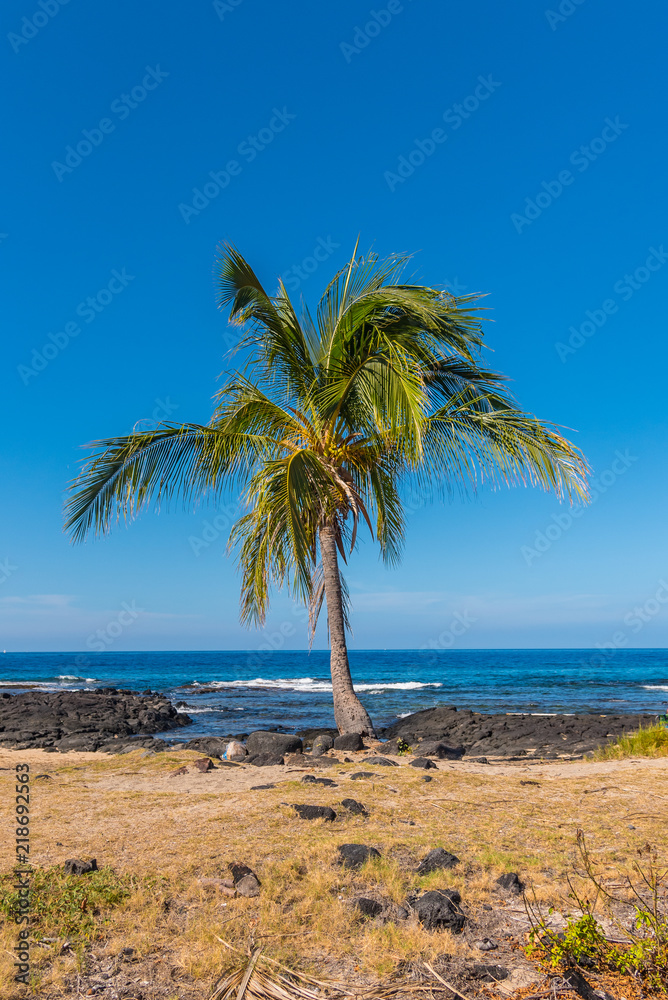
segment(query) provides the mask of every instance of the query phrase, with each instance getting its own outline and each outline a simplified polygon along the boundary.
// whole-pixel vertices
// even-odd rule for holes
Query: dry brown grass
[[[247,768],[174,778],[171,772],[199,755],[182,751],[143,759],[138,752],[118,757],[0,752],[0,765],[12,769],[19,759],[31,759],[33,776],[46,771],[52,778],[34,780],[31,806],[34,865],[60,865],[66,857],[92,857],[120,872],[163,877],[156,887],[141,888],[108,915],[109,923],[94,946],[96,953],[114,955],[127,946],[167,964],[172,978],[202,983],[202,997],[229,959],[219,937],[245,950],[251,937],[269,956],[315,975],[356,976],[369,982],[393,973],[402,962],[431,961],[444,954],[468,953],[468,945],[460,938],[427,932],[411,923],[377,925],[352,916],[349,900],[358,894],[401,902],[413,888],[457,887],[468,911],[473,913],[493,896],[494,881],[503,871],[519,871],[544,906],[567,907],[564,873],[575,861],[575,831],[583,827],[600,863],[611,871],[630,862],[638,845],[649,840],[666,852],[667,761],[501,767],[443,765],[428,785],[412,767],[387,768],[373,781],[349,781],[361,764],[336,766],[325,773],[339,783],[337,789],[300,783],[301,773],[286,776],[284,770]],[[197,879],[225,875],[230,861],[243,861],[256,871],[263,884],[260,898],[230,898]],[[34,957],[42,992],[54,991],[81,959],[75,953],[57,954],[57,946]],[[357,872],[345,872],[335,864],[338,843],[361,842],[375,846],[383,856]],[[463,860],[455,870],[418,878],[412,870],[427,850],[441,845]],[[305,802],[333,806],[339,814],[335,823],[300,821],[284,802]],[[9,955],[16,939],[16,926],[7,922],[0,929],[0,982],[9,982],[13,973]],[[12,829],[13,774],[3,769],[2,829]],[[368,819],[348,815],[337,804],[345,796],[361,800],[370,812]],[[10,871],[13,846],[5,837],[2,872]],[[276,789],[248,791],[249,784],[280,781]]]

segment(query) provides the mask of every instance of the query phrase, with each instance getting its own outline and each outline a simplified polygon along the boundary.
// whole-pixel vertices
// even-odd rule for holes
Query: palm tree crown
[[[78,541],[91,531],[104,534],[118,516],[133,516],[145,505],[180,495],[186,503],[196,498],[241,491],[247,510],[233,527],[229,543],[238,550],[242,578],[241,619],[250,626],[264,623],[272,587],[286,584],[294,596],[309,605],[312,630],[326,597],[331,647],[335,716],[339,730],[373,733],[372,722],[354,694],[346,652],[346,590],[337,563],[353,550],[361,520],[376,539],[385,562],[397,562],[404,535],[402,493],[412,485],[442,491],[476,489],[478,484],[532,484],[570,498],[587,499],[586,465],[579,451],[553,427],[520,410],[506,389],[503,378],[479,364],[482,337],[476,296],[455,297],[438,289],[400,282],[408,257],[397,256],[381,262],[374,255],[356,256],[332,278],[313,315],[304,307],[299,316],[280,281],[276,295],[268,295],[244,258],[232,246],[224,246],[216,265],[220,305],[243,330],[240,346],[249,352],[245,367],[231,375],[217,394],[217,406],[208,425],[166,423],[151,431],[95,442],[96,450],[73,485],[66,524]]]

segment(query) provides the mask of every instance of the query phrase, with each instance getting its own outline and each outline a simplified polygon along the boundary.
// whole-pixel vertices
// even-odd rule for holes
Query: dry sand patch
[[[132,986],[146,998],[204,996],[228,957],[217,936],[243,948],[254,934],[275,958],[308,970],[370,980],[392,974],[402,963],[437,962],[446,954],[468,961],[493,961],[523,969],[518,947],[528,926],[521,901],[497,891],[494,879],[505,871],[518,871],[542,904],[568,911],[564,874],[575,862],[575,830],[584,828],[598,859],[611,872],[631,861],[637,847],[649,840],[666,853],[668,759],[536,764],[480,764],[442,761],[426,774],[405,764],[387,768],[364,764],[364,756],[318,771],[246,766],[199,773],[193,763],[202,755],[185,751],[143,757],[141,751],[120,755],[0,751],[3,829],[12,829],[14,768],[19,759],[30,764],[33,781],[31,808],[34,865],[59,866],[69,857],[92,857],[122,873],[158,877],[159,885],[150,892],[139,887],[132,898],[108,914],[109,925],[92,950],[99,956],[85,975],[119,960],[123,947],[133,947],[137,963],[150,963],[156,986]],[[351,914],[351,898],[362,895],[399,906],[412,889],[457,888],[469,921],[463,935],[427,932],[415,924],[362,921]],[[242,861],[258,872],[263,888],[258,899],[232,898],[206,879],[225,879],[230,861]],[[70,996],[78,959],[67,952],[46,962],[41,996]],[[339,843],[363,842],[379,849],[382,859],[359,872],[344,872],[334,864]],[[444,847],[462,860],[455,869],[417,878],[416,864],[433,847]],[[299,820],[290,802],[330,806],[338,813],[334,823]],[[346,796],[364,803],[369,818],[349,814],[340,804]],[[484,956],[472,942],[493,934],[500,947]],[[336,781],[337,787],[301,783],[308,773]],[[4,873],[12,866],[12,843],[8,839],[1,863]],[[3,948],[10,946],[16,927],[3,926]],[[360,769],[373,772],[372,779],[351,780]],[[9,961],[5,956],[0,974],[10,976]],[[250,790],[258,784],[275,784],[276,788]],[[479,988],[468,984],[467,996]]]

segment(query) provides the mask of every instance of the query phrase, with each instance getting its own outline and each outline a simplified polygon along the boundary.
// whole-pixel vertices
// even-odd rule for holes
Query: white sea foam
[[[648,690],[655,690],[668,691],[668,685],[642,685],[643,689]]]
[[[332,682],[306,677],[297,678],[282,678],[274,679],[256,678],[251,680],[213,681],[203,685],[195,681],[192,686],[197,687],[203,686],[216,689],[263,689],[290,690],[308,693],[317,692],[332,692]],[[387,690],[416,690],[428,688],[439,688],[443,685],[438,682],[381,682],[370,684],[354,684],[355,691],[378,695]]]

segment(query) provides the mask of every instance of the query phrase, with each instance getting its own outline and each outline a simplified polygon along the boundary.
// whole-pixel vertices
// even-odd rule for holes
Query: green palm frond
[[[362,523],[378,542],[385,562],[398,561],[405,533],[404,495],[413,486],[432,492],[475,491],[481,485],[536,485],[572,501],[587,501],[587,464],[579,450],[554,426],[522,411],[500,375],[478,363],[482,345],[480,295],[456,298],[445,291],[404,281],[409,255],[398,255],[381,262],[374,254],[353,255],[328,284],[313,317],[305,306],[298,313],[280,281],[275,295],[269,295],[251,267],[235,247],[223,245],[216,263],[218,303],[243,330],[241,344],[250,354],[244,371],[231,373],[217,394],[210,424],[162,425],[155,430],[99,441],[71,489],[66,524],[75,539],[108,531],[115,519],[133,517],[144,507],[178,498],[188,505],[204,496],[218,499],[223,492],[242,493],[246,511],[232,529],[229,546],[237,552],[242,578],[241,617],[248,625],[264,622],[272,590],[284,586],[309,608],[313,624],[323,603],[318,532],[332,529],[344,561],[355,546]]]

